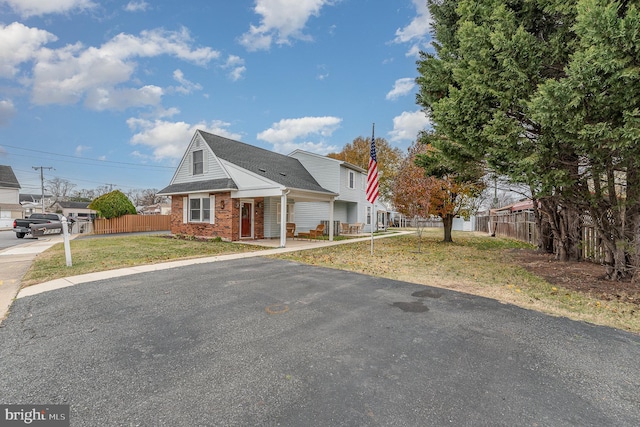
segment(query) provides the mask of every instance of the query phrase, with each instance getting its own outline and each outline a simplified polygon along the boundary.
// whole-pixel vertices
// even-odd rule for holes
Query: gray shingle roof
[[[63,202],[59,202],[60,207],[64,208],[75,209],[88,209],[90,202],[81,202],[65,201],[61,201]]]
[[[19,183],[11,167],[6,165],[0,165],[0,187],[9,188],[21,188]]]
[[[218,179],[202,181],[198,181],[175,184],[170,185],[158,192],[159,195],[168,194],[183,194],[191,192],[198,192],[233,189],[237,189],[237,187],[233,180],[224,178],[225,179]]]
[[[198,130],[199,133],[217,157],[230,162],[243,168],[280,184],[288,188],[321,192],[334,194],[321,186],[297,159],[247,144]]]

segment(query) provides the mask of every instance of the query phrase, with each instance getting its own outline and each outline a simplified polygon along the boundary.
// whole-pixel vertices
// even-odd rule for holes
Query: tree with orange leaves
[[[414,142],[409,148],[406,156],[401,163],[399,170],[393,183],[392,192],[392,201],[397,211],[411,218],[420,217],[425,218],[429,216],[430,193],[431,179],[425,175],[425,169],[415,164],[418,156],[427,152],[427,146],[418,142]]]
[[[444,156],[438,147],[439,139],[447,137],[437,135],[433,133],[423,132],[420,136],[419,144],[424,146],[423,152],[417,153],[415,163],[428,178],[428,182],[425,186],[429,193],[428,214],[439,216],[443,220],[444,236],[444,242],[452,242],[452,232],[453,219],[457,216],[469,216],[473,207],[473,203],[485,187],[483,180],[484,171],[481,164],[475,161],[466,159],[462,150],[454,157]],[[456,145],[447,139],[447,149],[455,149]],[[451,158],[459,159],[455,163]]]
[[[416,160],[420,154],[426,154],[427,146],[418,142],[414,142],[409,148],[406,156],[401,163],[399,170],[393,182],[392,189],[392,201],[397,211],[410,218],[414,218],[414,224],[417,228],[418,240],[418,247],[417,251],[421,252],[422,229],[423,221],[420,219],[429,217],[430,197],[430,190],[432,183],[431,178],[426,176],[424,169],[416,164]]]

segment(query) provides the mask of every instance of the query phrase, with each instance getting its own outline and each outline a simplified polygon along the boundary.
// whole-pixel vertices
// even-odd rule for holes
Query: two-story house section
[[[363,231],[370,232],[372,223],[371,210],[372,206],[366,199],[366,193],[365,189],[367,176],[367,171],[357,166],[347,162],[300,150],[296,150],[288,155],[297,159],[303,165],[322,187],[338,194],[334,202],[334,220],[342,223],[355,224],[365,224]],[[314,226],[329,217],[328,204],[309,202],[295,203],[295,213],[296,223],[302,228]],[[374,211],[386,210],[384,206],[377,202]]]
[[[157,194],[172,197],[171,216],[171,232],[175,234],[216,237],[232,241],[245,239],[280,238],[282,247],[286,245],[286,223],[297,221],[294,215],[294,205],[300,201],[313,201],[324,205],[328,214],[337,194],[321,186],[297,159],[217,135],[198,130],[187,147],[169,185]],[[315,228],[317,222],[306,229]]]
[[[12,226],[13,219],[24,217],[22,205],[19,202],[19,193],[20,185],[11,167],[7,165],[0,165],[0,228],[8,228]]]

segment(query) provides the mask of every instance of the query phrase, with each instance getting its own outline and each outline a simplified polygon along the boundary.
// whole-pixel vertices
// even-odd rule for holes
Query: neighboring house
[[[0,228],[11,228],[13,225],[13,219],[24,218],[24,210],[20,203],[19,193],[20,185],[11,167],[4,165],[0,165]]]
[[[142,207],[138,209],[139,214],[144,215],[171,215],[171,204],[167,203],[161,203]]]
[[[59,202],[54,203],[50,209],[51,211],[63,214],[64,216],[78,220],[79,219],[87,219],[87,220],[96,218],[97,212],[94,210],[88,208],[90,202],[57,201]]]
[[[42,194],[20,194],[19,197],[20,203],[25,211],[25,216],[29,216],[33,213],[42,213]],[[47,207],[51,206],[52,195],[45,195],[44,198],[45,211],[49,211]]]
[[[340,194],[335,198],[334,211],[334,220],[351,224],[364,223],[364,232],[371,232],[372,218],[371,214],[372,206],[366,199],[366,188],[367,171],[347,162],[300,150],[296,150],[288,156],[298,159],[302,164],[316,179],[321,186],[331,191]],[[320,219],[325,219],[329,216],[327,204],[315,203],[296,203],[295,210],[296,225],[306,227],[314,227]],[[376,202],[374,209],[376,213],[373,222],[374,229],[380,225],[386,227],[386,217],[387,208],[379,202]]]
[[[328,219],[333,225],[333,205],[338,193],[322,187],[299,160],[240,142],[198,130],[193,137],[168,187],[161,190],[158,195],[172,196],[171,217],[171,233],[176,234],[217,237],[232,241],[244,239],[280,238],[281,247],[286,245],[286,222],[294,222],[294,204],[300,202],[320,202],[328,206]],[[297,231],[305,231],[301,226]]]

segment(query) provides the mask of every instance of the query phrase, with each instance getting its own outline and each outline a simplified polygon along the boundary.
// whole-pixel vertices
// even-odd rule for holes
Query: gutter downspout
[[[287,201],[287,196],[291,190],[286,189],[282,191],[281,200],[280,223],[280,247],[283,248],[286,246],[286,223]]]
[[[334,239],[334,232],[335,234],[334,225],[334,197],[331,197],[329,204],[329,241],[333,241]]]

